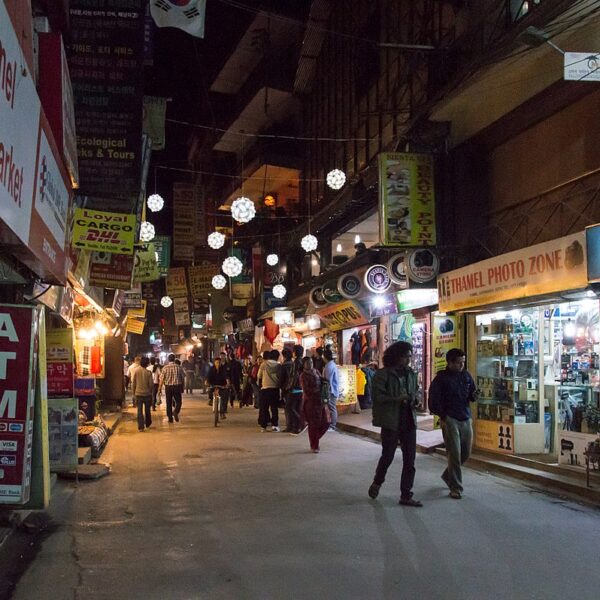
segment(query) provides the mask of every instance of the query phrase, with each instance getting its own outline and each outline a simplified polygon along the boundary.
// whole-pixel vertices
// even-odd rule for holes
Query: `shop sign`
[[[265,310],[269,310],[273,308],[282,307],[286,305],[286,298],[276,298],[273,294],[272,287],[266,287],[266,285],[263,289],[263,307]]]
[[[447,312],[522,298],[528,298],[549,293],[579,289],[587,286],[587,264],[585,248],[585,232],[581,232],[488,259],[451,272],[441,274],[438,278],[438,284],[440,311]]]
[[[50,471],[61,471],[76,468],[78,463],[78,401],[75,397],[48,399],[48,426]]]
[[[323,292],[322,286],[317,286],[312,289],[309,293],[309,300],[311,305],[316,308],[320,308],[326,306],[327,303],[324,297]]]
[[[190,293],[193,298],[198,298],[207,297],[212,291],[212,279],[214,275],[220,272],[220,267],[216,264],[207,264],[209,265],[204,265],[188,267],[188,273],[190,288]]]
[[[337,289],[343,298],[353,299],[359,296],[362,290],[362,282],[360,277],[354,273],[347,273],[339,278],[337,282]]]
[[[439,259],[436,253],[428,249],[416,249],[409,252],[406,257],[406,268],[408,273],[408,277],[413,281],[417,283],[425,283],[435,279],[439,272]]]
[[[403,153],[384,153],[379,155],[379,179],[380,183],[379,198],[380,232],[380,243],[385,246],[432,246],[436,244],[435,200],[434,187],[434,171],[433,156],[425,154]]]
[[[340,392],[336,404],[343,405],[353,404],[357,402],[356,369],[356,365],[337,365],[338,381]]]
[[[397,292],[396,297],[398,312],[402,312],[434,305],[438,304],[438,293],[437,289],[408,289]]]
[[[382,265],[373,265],[366,270],[364,277],[365,286],[372,292],[377,293],[384,293],[391,287],[391,281],[386,266]]]
[[[574,466],[585,467],[586,462],[586,458],[584,453],[589,443],[597,437],[593,434],[569,431],[560,431],[559,438],[559,463]]]
[[[160,276],[165,278],[168,274],[171,260],[171,240],[170,236],[155,236],[153,243],[158,256],[158,265]]]
[[[231,279],[232,284],[253,284],[252,265],[252,254],[251,249],[241,248],[234,248],[231,254],[239,259],[243,266],[240,274]],[[281,280],[276,283],[284,283],[285,275],[281,272]],[[276,285],[274,282],[272,285]]]
[[[29,241],[32,201],[36,184],[35,177],[37,144],[40,122],[40,103],[31,73],[22,71],[23,53],[4,2],[0,2],[0,46],[2,59],[0,65],[0,145],[2,149],[0,156],[0,218],[17,236],[26,246]]]
[[[327,328],[331,331],[335,331],[349,328],[369,323],[368,319],[363,312],[357,303],[351,300],[347,300],[336,305],[328,306],[317,311],[317,313],[321,321],[322,326]]]
[[[0,305],[0,386],[0,474],[0,504],[24,504],[29,500],[30,494],[33,426],[35,389],[35,366],[36,358],[34,350],[37,346],[37,322],[36,309],[29,307],[10,305]]]
[[[134,317],[128,315],[127,320],[126,330],[127,332],[139,335],[143,334],[144,329],[145,325],[145,320]]]
[[[245,318],[247,319],[242,319],[237,322],[237,325],[240,332],[245,333],[253,333],[254,331],[254,323],[252,319],[250,318]]]
[[[132,214],[106,212],[81,208],[75,208],[72,242],[73,247],[119,254],[133,254],[136,217]]]
[[[504,454],[514,454],[514,427],[512,423],[507,423],[477,419],[474,424],[475,434],[475,446],[478,448]]]
[[[77,250],[71,247],[71,251],[72,263],[76,266],[70,272],[72,277],[81,289],[85,288],[89,281],[90,267],[91,263],[92,251],[83,249]]]
[[[133,283],[150,282],[160,279],[160,275],[157,262],[154,244],[150,242],[145,247],[136,249],[134,258],[133,279]]]
[[[571,81],[600,82],[600,56],[596,53],[564,52],[564,80]]]
[[[59,307],[60,296],[62,292],[61,286],[48,286],[36,281],[34,284],[31,297],[36,297],[36,301],[41,303],[48,307],[52,312],[57,312]]]
[[[221,331],[224,336],[233,335],[234,331],[233,323],[231,322],[226,322],[221,325]]]
[[[115,290],[112,294],[111,306],[107,310],[112,313],[116,317],[120,317],[123,308],[125,297],[125,292],[122,290]]]
[[[243,301],[244,305],[253,298],[253,287],[254,287],[252,283],[231,283],[231,289],[232,299],[235,301]]]
[[[59,312],[61,317],[70,325],[71,325],[73,321],[74,301],[74,293],[72,288],[68,284],[62,288],[62,292],[60,304],[60,308]]]
[[[406,261],[406,253],[402,252],[393,256],[387,263],[388,274],[393,283],[403,289],[408,288],[407,266]]]
[[[134,256],[123,254],[115,254],[107,252],[93,252],[90,259],[89,282],[90,285],[112,289],[130,290],[131,286],[132,273],[134,265]]]
[[[141,284],[142,292],[142,299],[147,300],[148,307],[155,308],[159,306],[160,290],[160,282],[146,282]]]
[[[82,193],[90,196],[124,198],[136,196],[139,192],[141,178],[142,138],[144,7],[142,0],[69,0],[70,31],[69,66],[75,102],[78,158]]]
[[[48,397],[72,397],[74,394],[74,382],[73,329],[69,328],[61,329],[46,329],[46,336],[47,387]]]
[[[141,307],[133,307],[129,308],[127,313],[128,317],[133,317],[142,319],[146,318],[147,310],[147,300],[140,300]]]
[[[138,309],[142,308],[143,304],[141,290],[142,289],[138,288],[134,290],[126,291],[125,292],[123,307],[129,309]]]
[[[176,326],[189,326],[191,323],[188,302],[187,297],[174,297],[173,300],[173,304],[175,316],[175,322]]]
[[[459,343],[458,328],[458,317],[450,315],[441,315],[437,314],[432,316],[432,326],[431,351],[433,358],[433,373],[434,375],[446,368],[446,354],[450,349],[460,347]]]
[[[369,314],[371,319],[391,314],[397,312],[396,299],[395,294],[382,294],[384,295],[379,295],[371,299],[369,303]]]
[[[194,258],[194,244],[196,237],[196,226],[195,219],[196,215],[195,198],[198,192],[197,188],[193,184],[183,183],[173,183],[173,257],[175,261],[189,262],[193,262]]]
[[[184,267],[170,267],[166,280],[166,286],[167,294],[173,298],[178,297],[187,297],[188,292],[185,269]]]
[[[328,304],[334,304],[339,302],[343,300],[343,297],[338,290],[336,280],[329,280],[323,284],[322,289],[323,296],[325,300]]]
[[[273,312],[273,321],[276,325],[283,326],[292,326],[294,323],[294,315],[293,311],[277,310]]]

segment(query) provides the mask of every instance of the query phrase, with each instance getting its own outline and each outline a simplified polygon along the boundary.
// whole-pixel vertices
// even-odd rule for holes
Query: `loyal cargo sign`
[[[379,155],[379,184],[380,244],[388,246],[431,246],[436,244],[434,177],[433,156],[425,154],[401,153],[384,153]]]
[[[28,502],[30,493],[33,419],[34,412],[35,336],[36,321],[35,308],[10,305],[0,305],[0,504],[22,504]]]
[[[457,270],[445,273],[438,277],[439,307],[441,312],[446,312],[549,293],[584,288],[587,284],[587,264],[585,246],[585,232],[574,234],[482,261]]]
[[[317,313],[320,318],[322,326],[327,328],[332,331],[340,330],[366,324],[370,321],[368,319],[356,302],[349,300],[347,301],[318,310]]]
[[[92,210],[85,208],[75,208],[72,242],[73,247],[120,254],[133,254],[133,250],[136,216],[131,214],[115,213]]]

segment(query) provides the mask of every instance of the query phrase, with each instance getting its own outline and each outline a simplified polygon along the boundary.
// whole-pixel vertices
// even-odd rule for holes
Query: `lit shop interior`
[[[497,452],[546,456],[546,460],[582,466],[584,446],[600,432],[600,301],[588,290],[571,301],[530,308],[519,308],[474,316],[477,354],[476,379],[480,394],[476,408],[477,426],[476,445]]]

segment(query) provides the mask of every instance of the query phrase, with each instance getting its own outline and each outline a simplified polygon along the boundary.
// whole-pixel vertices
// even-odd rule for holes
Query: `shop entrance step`
[[[82,465],[89,464],[92,458],[91,447],[79,447],[78,450],[78,464]]]

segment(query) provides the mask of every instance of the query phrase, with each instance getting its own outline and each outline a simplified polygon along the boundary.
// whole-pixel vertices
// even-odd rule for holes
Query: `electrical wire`
[[[263,176],[249,176],[245,177],[241,175],[234,175],[209,171],[171,167],[160,165],[155,165],[154,168],[163,170],[181,172],[193,174],[200,174],[233,179],[243,179],[247,180],[250,179],[263,180]],[[286,181],[316,181],[321,182],[326,180],[323,178],[306,178],[270,176],[268,179]]]

